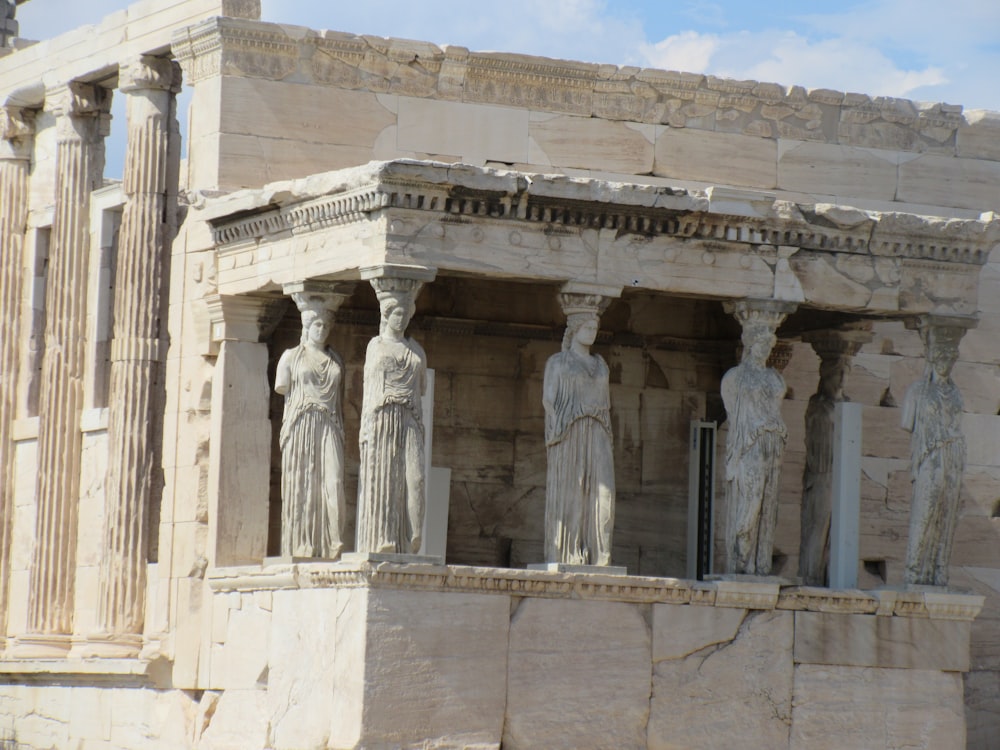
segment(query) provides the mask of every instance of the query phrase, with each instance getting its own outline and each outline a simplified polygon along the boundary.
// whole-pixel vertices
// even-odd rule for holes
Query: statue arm
[[[275,391],[282,395],[286,395],[289,389],[291,378],[291,364],[294,357],[295,349],[289,349],[284,352],[280,358],[276,368],[275,385]]]

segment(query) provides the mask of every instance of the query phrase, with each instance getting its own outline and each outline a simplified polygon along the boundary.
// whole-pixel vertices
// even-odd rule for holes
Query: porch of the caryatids
[[[14,456],[11,427],[15,416],[21,334],[19,323],[22,293],[25,283],[23,249],[28,213],[29,175],[34,134],[34,112],[17,107],[0,107],[0,320],[4,321],[5,335],[0,336],[0,648],[6,629],[14,487]]]
[[[120,66],[119,91],[126,97],[127,143],[123,189],[125,200],[117,253],[110,370],[109,418],[109,454],[105,486],[105,509],[97,632],[88,636],[89,646],[107,656],[130,656],[139,652],[144,619],[150,507],[155,500],[157,432],[161,425],[158,390],[167,349],[165,304],[170,235],[170,201],[176,190],[179,156],[173,135],[176,130],[175,100],[180,88],[180,66],[168,59],[144,56]]]
[[[110,92],[96,85],[71,82],[47,92],[45,108],[56,117],[56,195],[46,295],[45,355],[43,359],[39,413],[36,538],[31,566],[27,634],[19,637],[18,650],[23,653],[62,655],[69,647],[69,636],[73,631],[74,585],[76,563],[77,507],[79,499],[81,447],[80,419],[83,405],[86,353],[87,271],[91,191],[101,186],[104,161],[104,138],[107,133]]]
[[[805,585],[822,586],[829,584],[831,510],[833,483],[834,412],[837,404],[847,400],[844,390],[854,357],[862,345],[872,339],[871,322],[860,321],[839,328],[808,332],[802,335],[802,340],[809,343],[820,359],[818,389],[810,398],[805,415],[805,427],[806,455],[802,481],[802,500],[799,567],[799,576]]]
[[[926,363],[924,373],[908,390],[903,404],[902,427],[911,433],[911,467],[912,487],[909,534],[903,583],[918,585],[946,586],[948,582],[950,557],[961,504],[961,489],[966,457],[966,444],[962,426],[963,402],[958,387],[950,375],[958,356],[959,344],[966,331],[977,324],[975,318],[957,316],[925,315],[907,322],[908,327],[917,328],[924,344]]]
[[[795,309],[794,303],[770,299],[742,299],[724,305],[742,325],[742,357],[740,363],[725,374],[720,386],[728,421],[725,467],[727,514],[726,534],[726,574],[770,575],[774,532],[777,519],[779,480],[787,432],[781,413],[781,405],[786,389],[784,381],[777,371],[767,367],[767,360],[776,342],[776,331],[787,315]]]

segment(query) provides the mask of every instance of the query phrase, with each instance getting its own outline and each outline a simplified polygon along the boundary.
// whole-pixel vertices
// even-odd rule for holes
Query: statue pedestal
[[[415,564],[434,565],[445,565],[443,556],[393,553],[366,553],[352,552],[341,555],[340,562],[350,565],[367,562],[374,563]]]
[[[572,573],[595,574],[623,576],[627,576],[627,568],[623,566],[604,566],[577,564],[553,563],[542,563],[538,564],[528,564],[527,570],[533,570],[563,573]]]

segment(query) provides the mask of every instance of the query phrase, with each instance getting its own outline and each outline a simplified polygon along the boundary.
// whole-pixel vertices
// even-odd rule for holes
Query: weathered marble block
[[[622,602],[593,602],[539,599],[525,599],[511,619],[508,667],[508,693],[503,748],[540,748],[576,750],[604,748],[646,748],[645,730],[649,712],[650,674],[650,634],[641,606]]]

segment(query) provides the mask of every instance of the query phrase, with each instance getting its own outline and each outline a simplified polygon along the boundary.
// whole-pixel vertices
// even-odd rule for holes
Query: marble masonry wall
[[[610,364],[618,503],[613,559],[637,578],[586,585],[571,577],[515,570],[542,559],[545,468],[541,382],[545,359],[557,349],[563,323],[552,287],[441,276],[423,290],[411,330],[436,372],[433,463],[452,470],[446,568],[418,571],[276,567],[219,568],[211,515],[240,489],[214,475],[209,454],[222,405],[253,400],[252,419],[279,423],[283,399],[273,394],[275,360],[300,334],[294,307],[254,350],[265,303],[219,322],[214,242],[197,209],[214,194],[382,159],[405,157],[685,188],[738,188],[792,201],[965,218],[1000,209],[1000,114],[682,73],[549,60],[274,25],[212,14],[257,15],[252,0],[177,0],[159,15],[147,2],[98,26],[0,59],[3,93],[32,87],[56,58],[82,75],[116,69],[120,58],[170,47],[193,91],[178,232],[169,257],[169,349],[163,361],[163,435],[153,437],[164,482],[145,585],[143,655],[140,659],[0,660],[0,746],[74,748],[418,747],[430,738],[443,747],[675,746],[850,747],[989,747],[1000,730],[1000,520],[1000,376],[1000,250],[979,275],[980,325],[965,336],[953,377],[963,392],[968,458],[952,567],[951,586],[986,597],[980,615],[944,594],[840,593],[765,585],[760,589],[651,579],[685,574],[688,422],[693,418],[723,419],[718,379],[734,361],[739,328],[718,302],[628,292],[605,312],[596,348]],[[925,366],[920,336],[894,321],[880,323],[857,355],[845,392],[864,407],[860,589],[900,584],[910,514],[909,435],[899,427],[901,397]],[[41,108],[34,122],[31,178],[28,184],[17,405],[10,429],[11,488],[9,587],[4,612],[8,644],[29,630],[31,574],[37,519],[39,353],[45,328],[44,272],[57,177],[56,114]],[[80,642],[102,624],[100,585],[109,447],[107,300],[110,243],[126,201],[117,185],[92,194],[85,377],[74,553],[73,633]],[[789,430],[775,545],[777,575],[796,575],[807,404],[816,387],[819,360],[808,343],[788,340],[782,413]],[[348,496],[355,496],[362,358],[377,321],[374,294],[363,283],[341,312],[330,343],[345,359]],[[845,307],[865,305],[865,273],[847,263],[821,271]],[[272,520],[279,463],[274,447],[269,459],[247,467],[245,482],[271,479]],[[238,342],[225,354],[247,378],[221,383],[219,342]],[[236,434],[225,447],[236,458],[247,447]]]

